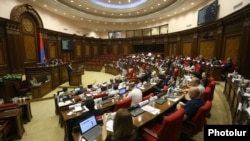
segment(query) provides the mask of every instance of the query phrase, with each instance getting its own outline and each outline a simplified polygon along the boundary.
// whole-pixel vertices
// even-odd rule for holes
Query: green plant
[[[13,79],[22,79],[22,74],[7,74],[1,77],[0,78],[0,82],[2,82]]]

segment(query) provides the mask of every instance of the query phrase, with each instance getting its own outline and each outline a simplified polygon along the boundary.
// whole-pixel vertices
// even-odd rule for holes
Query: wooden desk
[[[69,84],[73,86],[80,86],[82,83],[81,74],[82,76],[82,71],[78,70],[80,71],[75,71],[70,74],[70,80]]]
[[[105,67],[105,73],[108,73],[113,75],[117,75],[121,73],[121,70],[118,68],[116,68],[108,65],[106,66]]]
[[[136,127],[140,128],[144,125],[148,123],[154,119],[160,116],[174,106],[184,97],[184,94],[181,95],[176,97],[179,99],[176,102],[169,100],[162,104],[158,104],[156,103],[153,105],[152,106],[158,109],[160,109],[160,113],[155,115],[145,111],[145,112],[135,117],[133,117],[133,122]],[[75,141],[79,141],[79,140],[81,137],[80,133],[78,132],[72,132],[72,137],[74,140]],[[98,136],[100,137],[95,140],[98,141],[102,141],[106,139],[102,139],[102,136]]]
[[[24,122],[25,123],[30,122],[33,116],[32,116],[30,104],[30,100],[27,100],[23,101],[18,103],[18,104],[22,109],[22,118]]]
[[[0,112],[0,119],[7,120],[12,123],[12,125],[15,127],[11,129],[12,131],[12,135],[9,135],[16,139],[21,139],[23,134],[24,134],[25,131],[23,126],[22,117],[22,112],[21,108],[15,108],[17,109],[7,110],[3,112]]]
[[[67,68],[67,64],[63,64],[61,65],[53,65],[46,67],[39,66],[29,67],[23,68],[25,69],[26,79],[30,81],[33,76],[41,75],[42,74],[49,75],[50,79],[51,79],[52,89],[54,89],[60,85],[61,84],[65,83],[68,79]]]
[[[46,82],[38,86],[32,86],[31,89],[32,94],[32,98],[40,98],[42,97],[51,91],[52,91],[52,85],[51,81],[47,81],[49,82]]]
[[[6,127],[9,121],[7,120],[2,120],[0,124],[0,141],[7,141],[7,134],[5,130],[4,130]]]
[[[72,122],[74,122],[75,119],[82,114],[82,112],[78,112],[75,114],[71,115],[67,115],[68,111],[69,113],[70,111],[68,108],[69,105],[75,104],[77,103],[72,103],[65,106],[61,106],[59,107],[57,103],[56,105],[55,103],[56,108],[56,113],[59,112],[59,122],[62,128],[63,127],[64,127],[65,133],[65,141],[69,141],[73,140],[73,138],[71,134],[71,128],[73,127]],[[121,97],[117,100],[110,100],[113,101],[102,105],[101,109],[102,108],[105,111],[112,111],[115,105],[115,103],[122,99],[124,97]],[[157,82],[157,83],[146,86],[145,86],[143,90],[141,90],[143,94],[143,95],[149,92],[153,87],[161,82],[161,80],[160,78]],[[115,97],[111,98],[114,99],[114,98]],[[57,100],[54,101],[57,102]]]

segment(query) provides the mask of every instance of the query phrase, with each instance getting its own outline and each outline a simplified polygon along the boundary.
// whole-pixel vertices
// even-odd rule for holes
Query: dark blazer
[[[67,67],[68,74],[72,73],[73,71],[72,67],[69,65]]]

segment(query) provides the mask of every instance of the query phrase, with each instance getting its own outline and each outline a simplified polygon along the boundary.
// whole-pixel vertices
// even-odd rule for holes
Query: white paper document
[[[59,107],[68,105],[74,103],[70,100],[68,100],[64,102],[59,102],[58,105]]]
[[[142,107],[143,110],[148,112],[154,115],[159,114],[160,113],[160,109],[158,109],[149,105],[146,105]]]
[[[171,101],[176,102],[180,99],[177,98],[166,98]]]
[[[109,132],[113,132],[113,120],[111,119],[107,121],[106,126],[106,130],[111,131]]]

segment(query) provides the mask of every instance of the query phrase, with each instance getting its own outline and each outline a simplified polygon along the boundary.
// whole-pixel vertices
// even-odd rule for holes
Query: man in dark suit
[[[73,71],[72,64],[71,61],[67,67],[68,74],[68,78],[70,84],[70,75]]]

